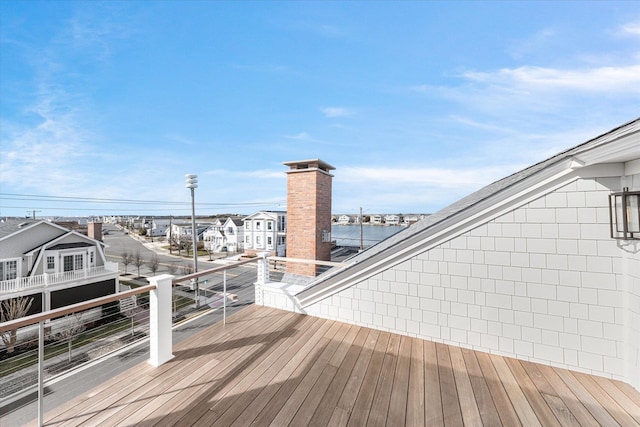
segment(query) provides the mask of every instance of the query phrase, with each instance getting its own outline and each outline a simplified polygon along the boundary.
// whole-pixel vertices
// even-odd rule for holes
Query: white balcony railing
[[[118,272],[118,264],[113,262],[107,262],[104,266],[94,267],[81,270],[76,270],[57,273],[45,273],[40,275],[24,277],[8,280],[0,281],[0,293],[10,293],[37,288],[58,285],[74,281],[82,280],[96,277],[117,274]]]

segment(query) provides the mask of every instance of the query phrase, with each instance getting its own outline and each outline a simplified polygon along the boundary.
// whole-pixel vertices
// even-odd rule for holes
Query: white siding
[[[597,179],[580,179],[377,275],[307,308],[309,314],[408,335],[620,379],[640,388],[640,251],[637,244],[623,243],[609,238],[608,195],[612,188],[619,188],[620,179],[601,178]]]

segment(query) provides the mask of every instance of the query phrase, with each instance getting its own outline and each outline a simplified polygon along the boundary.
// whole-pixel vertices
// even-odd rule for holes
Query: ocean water
[[[361,230],[360,225],[342,225],[332,224],[332,240],[335,240],[337,246],[345,246],[360,247],[360,236]],[[369,247],[390,236],[406,228],[402,226],[389,226],[363,225],[362,230],[363,244],[365,248]]]

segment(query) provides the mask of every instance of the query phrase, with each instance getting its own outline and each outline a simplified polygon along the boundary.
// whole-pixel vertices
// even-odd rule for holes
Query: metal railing
[[[157,366],[172,358],[172,322],[210,310],[199,310],[198,305],[203,305],[205,309],[222,309],[222,319],[225,324],[228,303],[238,306],[246,304],[250,297],[252,302],[268,283],[278,283],[282,278],[282,273],[288,264],[307,264],[321,268],[345,266],[341,263],[337,263],[278,257],[267,257],[267,253],[261,253],[256,257],[244,259],[230,264],[179,277],[166,274],[147,279],[151,284],[143,285],[127,291],[6,322],[0,324],[0,333],[27,327],[37,325],[37,386],[38,424],[43,425],[43,398],[45,379],[44,365],[45,361],[45,344],[46,328],[63,316],[84,311],[118,301],[119,305],[119,312],[124,313],[144,306],[145,326],[142,334],[143,324],[135,323],[138,332],[145,337],[148,330],[150,346],[150,363]],[[237,289],[237,285],[233,285],[230,291],[228,282],[228,272],[239,267],[252,264],[256,266],[255,280],[249,288]],[[130,322],[130,331],[134,330],[134,317],[127,314],[126,322]],[[200,285],[199,291],[195,292],[188,289],[195,282]],[[251,272],[246,270],[239,273],[244,275],[244,281]],[[242,301],[239,305],[238,292],[245,292],[240,297]],[[145,294],[149,292],[148,303]]]
[[[153,278],[151,284],[127,291],[40,313],[0,323],[0,334],[6,333],[37,324],[38,328],[38,355],[37,359],[38,373],[38,383],[37,387],[38,401],[38,425],[42,425],[43,415],[44,369],[45,347],[44,343],[45,337],[45,324],[50,321],[70,314],[81,312],[116,301],[149,292],[150,296],[150,309],[151,315],[150,324],[151,362],[156,365],[163,363],[170,358],[171,348],[170,342],[171,328],[171,323],[161,319],[168,316],[160,316],[160,312],[166,312],[170,310],[170,281],[173,277],[166,275]],[[169,338],[167,343],[167,329]]]

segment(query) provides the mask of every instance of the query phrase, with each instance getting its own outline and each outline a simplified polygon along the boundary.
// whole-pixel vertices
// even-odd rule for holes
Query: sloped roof
[[[68,229],[49,221],[28,219],[8,219],[0,223],[0,241],[15,234],[20,233],[43,224],[59,230],[64,233],[68,231]]]
[[[27,219],[7,219],[7,220],[0,222],[0,238],[8,236],[28,225],[34,224],[39,221]]]
[[[488,185],[418,222],[410,227],[395,234],[346,261],[349,265],[341,269],[332,269],[320,276],[306,288],[296,295],[303,307],[323,299],[408,258],[428,249],[424,243],[438,234],[446,234],[447,229],[455,228],[457,223],[472,221],[482,208],[517,196],[518,192],[535,189],[535,184],[543,181],[556,174],[565,174],[574,169],[593,164],[603,163],[622,162],[640,158],[640,117],[604,134]]]

